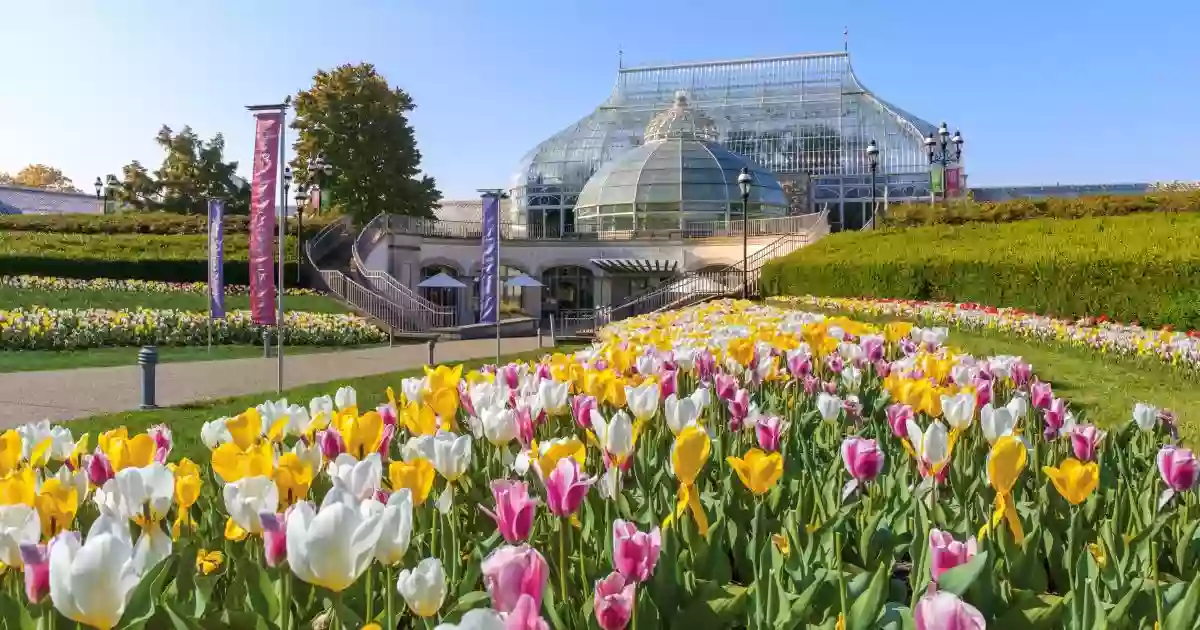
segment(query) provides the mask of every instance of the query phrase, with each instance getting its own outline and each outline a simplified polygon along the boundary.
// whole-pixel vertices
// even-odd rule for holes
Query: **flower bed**
[[[799,308],[814,308],[879,317],[901,317],[968,330],[995,330],[1042,342],[1062,344],[1118,356],[1156,359],[1194,373],[1200,371],[1200,331],[1179,332],[1167,327],[1156,330],[1110,321],[1104,317],[1070,320],[1039,315],[1012,308],[1000,308],[966,303],[860,298],[801,297],[772,298],[772,302]]]
[[[27,275],[18,276],[0,276],[0,287],[19,289],[29,289],[43,291],[92,291],[150,293],[188,293],[207,294],[208,286],[206,282],[168,282],[149,280],[98,278],[84,279]],[[225,295],[248,295],[250,287],[246,285],[225,285]],[[321,295],[322,293],[313,289],[285,287],[285,295]]]
[[[26,309],[0,310],[0,350],[67,350],[111,346],[161,345],[166,346],[204,345],[208,342],[208,313],[176,310],[158,310],[52,309],[35,307]],[[296,312],[285,312],[285,343],[292,345],[354,345],[386,342],[386,334],[367,320],[355,315]],[[261,328],[253,323],[249,311],[230,311],[225,318],[212,321],[213,344],[261,344]]]
[[[403,615],[443,628],[871,628],[1190,627],[1200,608],[1200,571],[1195,550],[1197,458],[1172,444],[1173,418],[1146,404],[1136,405],[1128,425],[1106,432],[1086,423],[1018,358],[957,355],[942,345],[946,331],[895,323],[880,328],[847,320],[728,301],[610,325],[596,345],[577,353],[468,373],[444,365],[364,396],[345,387],[300,406],[281,399],[205,423],[199,437],[212,452],[201,462],[175,460],[171,430],[160,426],[135,436],[120,428],[100,435],[96,448],[64,427],[34,424],[0,435],[0,562],[24,570],[25,595],[0,594],[12,614],[72,619],[91,626],[204,627],[395,627]]]

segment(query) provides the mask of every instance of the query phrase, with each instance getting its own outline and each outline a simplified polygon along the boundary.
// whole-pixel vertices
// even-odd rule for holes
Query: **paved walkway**
[[[140,367],[129,366],[0,374],[0,428],[9,428],[44,418],[59,421],[137,409],[140,402]],[[251,358],[158,364],[156,372],[157,405],[172,406],[225,397],[275,391],[277,381],[276,358]],[[417,368],[425,364],[427,357],[426,344],[327,353],[287,355],[285,347],[284,384],[285,388]],[[439,342],[436,347],[435,360],[440,363],[495,357],[496,346],[494,339]],[[537,338],[504,339],[500,350],[506,354],[536,350]],[[136,349],[131,349],[131,362],[136,355]]]

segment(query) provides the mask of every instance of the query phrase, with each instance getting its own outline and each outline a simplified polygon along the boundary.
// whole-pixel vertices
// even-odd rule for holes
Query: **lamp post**
[[[295,204],[297,219],[297,274],[296,281],[298,287],[302,281],[303,257],[302,259],[303,245],[303,224],[302,220],[304,207],[308,200],[309,190],[303,182],[297,185],[295,196]]]
[[[876,178],[878,166],[878,159],[879,149],[874,139],[872,139],[866,148],[866,153],[868,160],[869,169],[871,174],[871,225],[874,230],[876,226],[874,222],[877,217],[876,192]],[[864,225],[866,220],[864,215]]]
[[[747,300],[749,296],[748,273],[748,202],[751,186],[753,179],[748,168],[743,166],[737,180],[741,195],[742,201],[743,261],[743,277],[742,298]]]
[[[320,197],[326,178],[331,175],[333,170],[332,165],[325,161],[323,154],[319,153],[311,158],[307,166],[308,181],[311,186],[308,193],[314,188],[318,197],[318,210],[320,202]],[[304,238],[303,221],[303,214],[298,201],[297,206],[297,231],[298,235],[297,256],[298,265],[301,264]],[[301,282],[301,268],[297,269],[297,284]]]
[[[97,200],[103,199],[102,214],[108,214],[109,200],[115,190],[120,184],[113,174],[108,174],[104,180],[99,177],[96,178],[94,184]]]
[[[937,163],[942,167],[943,186],[943,200],[946,194],[944,181],[946,166],[951,163],[958,163],[961,159],[963,140],[961,132],[956,131],[951,139],[947,124],[943,121],[937,131],[938,139],[931,133],[925,138],[924,142],[927,152],[930,165]],[[951,142],[954,146],[953,157],[948,147]],[[936,200],[936,191],[932,192],[931,203]]]

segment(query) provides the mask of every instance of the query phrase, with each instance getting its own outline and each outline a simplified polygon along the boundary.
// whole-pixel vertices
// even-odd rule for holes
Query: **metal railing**
[[[592,241],[677,240],[741,237],[744,229],[751,236],[771,236],[807,232],[818,222],[818,213],[789,217],[751,219],[744,223],[739,219],[708,221],[688,221],[676,228],[619,230],[601,230],[586,226],[556,226],[503,222],[498,226],[501,239],[513,241],[532,240]],[[433,238],[480,240],[483,234],[483,223],[472,221],[449,221],[394,215],[387,215],[384,227],[388,232]]]
[[[352,252],[353,263],[359,275],[365,280],[368,287],[386,299],[394,309],[399,311],[410,322],[397,328],[407,331],[427,331],[436,328],[446,328],[455,326],[457,317],[456,308],[440,306],[421,296],[386,272],[368,268],[363,261],[370,256],[371,249],[388,236],[388,214],[379,214],[366,225],[354,242]]]

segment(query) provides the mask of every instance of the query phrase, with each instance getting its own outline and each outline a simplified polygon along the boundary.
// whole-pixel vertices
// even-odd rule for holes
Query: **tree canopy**
[[[432,177],[420,174],[421,155],[406,114],[416,108],[412,98],[403,89],[391,87],[371,63],[340,66],[331,71],[321,70],[315,74],[311,88],[298,94],[294,102],[296,116],[291,126],[299,132],[295,145],[296,157],[291,166],[298,182],[310,183],[307,166],[311,158],[320,155],[333,167],[333,174],[323,184],[324,190],[331,192],[335,203],[357,217],[368,219],[381,212],[415,216],[430,217],[441,196]]]
[[[244,214],[248,212],[249,190],[244,181],[236,177],[237,161],[226,162],[223,155],[225,142],[220,132],[207,141],[201,140],[190,127],[186,126],[177,133],[165,124],[157,134],[156,141],[166,152],[160,168],[152,172],[136,160],[123,167],[121,185],[116,194],[119,201],[128,206],[140,209],[165,211],[183,214],[205,214],[209,199],[225,199],[227,214]]]
[[[71,179],[67,177],[57,168],[43,164],[30,164],[19,171],[15,176],[0,172],[0,184],[43,189],[65,192],[81,192],[73,183]]]

